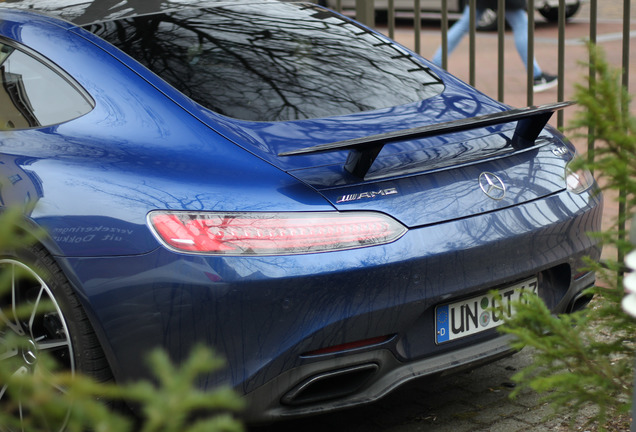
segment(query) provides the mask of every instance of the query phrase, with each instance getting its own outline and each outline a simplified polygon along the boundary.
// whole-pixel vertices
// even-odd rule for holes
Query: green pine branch
[[[620,261],[608,259],[601,263],[588,262],[589,269],[596,272],[599,285],[587,291],[595,296],[591,308],[585,311],[554,316],[539,297],[528,297],[515,305],[517,313],[500,328],[502,332],[514,335],[513,346],[519,349],[525,346],[533,348],[534,363],[518,372],[512,379],[519,384],[510,396],[514,397],[527,388],[540,393],[543,400],[551,405],[555,413],[569,411],[575,419],[581,410],[591,405],[599,408],[587,423],[597,422],[601,431],[614,415],[629,412],[632,405],[636,319],[622,311],[621,303],[624,293],[620,276],[624,268]],[[590,61],[595,65],[596,77],[576,86],[576,99],[580,108],[570,130],[581,131],[578,136],[587,138],[587,132],[592,130],[595,144],[593,157],[576,160],[575,167],[593,170],[603,189],[620,191],[618,198],[627,210],[626,214],[612,221],[613,227],[602,233],[595,233],[604,245],[616,248],[621,257],[634,247],[626,239],[626,233],[620,228],[636,208],[636,120],[624,107],[632,102],[627,91],[621,84],[619,72],[608,64],[601,50],[590,45]]]

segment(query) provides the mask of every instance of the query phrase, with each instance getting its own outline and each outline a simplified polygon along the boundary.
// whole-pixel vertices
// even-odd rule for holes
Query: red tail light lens
[[[318,355],[329,354],[360,348],[366,347],[379,344],[387,341],[391,339],[394,335],[389,335],[387,336],[377,337],[369,339],[352,342],[340,345],[333,346],[316,350],[301,354],[301,356],[314,356]]]
[[[262,255],[295,254],[341,250],[388,243],[398,239],[406,232],[406,228],[398,222],[384,214],[369,212],[333,213],[310,212],[306,213],[222,213],[154,211],[148,215],[149,225],[158,238],[171,249],[185,252],[224,255]]]

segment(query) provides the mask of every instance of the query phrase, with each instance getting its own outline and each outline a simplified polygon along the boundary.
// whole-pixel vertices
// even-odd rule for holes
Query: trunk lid
[[[445,117],[448,121],[434,122],[405,129],[399,126],[418,124],[409,116],[394,112],[390,116],[372,115],[385,121],[376,134],[364,137],[359,134],[371,113],[366,113],[355,120],[338,118],[286,123],[259,124],[255,127],[241,128],[242,141],[249,140],[254,144],[252,151],[314,188],[340,211],[358,210],[379,211],[390,215],[409,227],[418,227],[471,216],[529,202],[565,190],[565,166],[573,157],[574,151],[561,134],[546,124],[553,112],[566,107],[570,103],[559,103],[547,106],[518,109],[504,109],[491,106],[487,113],[463,118],[457,114]],[[334,141],[334,136],[348,138]]]

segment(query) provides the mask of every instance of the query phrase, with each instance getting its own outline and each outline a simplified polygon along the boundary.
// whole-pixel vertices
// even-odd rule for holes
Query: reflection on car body
[[[1,269],[22,268],[15,295],[0,299],[10,330],[31,334],[35,346],[50,347],[61,366],[105,380],[125,381],[148,376],[142,359],[154,348],[164,348],[176,362],[185,358],[196,343],[211,346],[227,359],[227,369],[200,378],[203,389],[225,382],[246,397],[245,420],[259,422],[331,411],[375,401],[400,384],[420,376],[481,364],[511,353],[508,342],[487,319],[446,341],[438,338],[444,306],[457,312],[496,289],[517,292],[530,283],[554,313],[567,313],[586,304],[583,290],[594,282],[595,275],[582,270],[585,257],[600,258],[600,245],[588,233],[599,229],[603,200],[590,173],[570,170],[576,151],[563,135],[546,123],[552,112],[568,107],[567,103],[515,109],[495,101],[385,37],[318,5],[262,0],[84,2],[61,0],[54,6],[25,1],[0,5],[0,70],[3,81],[0,114],[0,204],[24,207],[23,228],[47,231],[32,247],[2,251]],[[13,306],[31,302],[34,282],[56,307],[53,315],[36,313],[28,323],[12,315]],[[54,93],[36,82],[61,83]],[[489,191],[488,180],[500,188]]]

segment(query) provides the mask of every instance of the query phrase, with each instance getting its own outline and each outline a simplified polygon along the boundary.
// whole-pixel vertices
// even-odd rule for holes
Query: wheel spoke
[[[24,416],[22,400],[21,399],[18,403],[19,409],[19,414],[21,425],[22,432],[24,432]]]
[[[43,277],[35,270],[35,266],[28,264],[29,260],[24,263],[17,259],[6,258],[0,260],[0,271],[4,273],[3,282],[7,289],[0,298],[0,362],[9,359],[17,363],[13,377],[28,374],[42,374],[47,378],[53,378],[49,363],[39,361],[39,355],[47,352],[58,365],[54,370],[61,367],[71,373],[75,372],[73,345],[67,324],[54,290],[46,281],[46,272]],[[0,403],[10,398],[14,404],[12,414],[21,426],[15,430],[24,432],[25,421],[31,414],[28,402],[18,390],[14,396],[13,380],[0,384]],[[65,393],[69,390],[56,383],[54,379],[46,380],[55,392]],[[48,425],[46,430],[62,431],[67,423],[66,419],[61,424]],[[21,338],[25,342],[15,342]]]
[[[24,366],[23,366],[19,368],[11,375],[13,376],[11,377],[24,375],[28,373],[28,369]],[[4,395],[5,394],[8,387],[8,384],[4,384],[0,390],[0,401]]]
[[[11,266],[11,305],[14,319],[16,323],[18,323],[17,314],[17,305],[18,301],[17,297],[16,276],[16,267],[13,263]]]
[[[17,348],[11,348],[6,351],[2,353],[0,353],[0,361],[6,360],[13,357],[17,356],[19,352]],[[0,346],[2,346],[6,343],[4,341],[0,341]]]
[[[16,270],[14,264],[10,264],[10,271],[9,269],[10,276],[10,289],[11,303],[10,307],[13,315],[13,320],[6,316],[4,310],[0,309],[0,320],[12,331],[18,335],[24,336],[26,334],[19,323],[16,310],[17,306],[17,298],[16,275]]]
[[[52,340],[40,341],[35,341],[38,351],[55,350],[63,347],[69,349],[70,349],[70,342],[66,339],[50,339]]]
[[[34,370],[35,373],[45,377],[47,380],[47,382],[51,387],[59,392],[64,394],[68,393],[68,389],[61,385],[55,382],[54,383],[55,379],[50,379],[53,378],[53,372],[50,370],[44,367],[39,364],[36,364]]]
[[[35,320],[38,310],[41,299],[44,292],[44,286],[41,285],[38,293],[37,298],[33,305],[33,309],[30,316],[29,321],[28,328],[32,338],[34,338],[37,336],[33,334],[33,324]]]
[[[24,332],[19,324],[17,324],[9,320],[2,310],[0,310],[0,319],[4,324],[5,326],[15,333],[23,337],[24,333]]]

